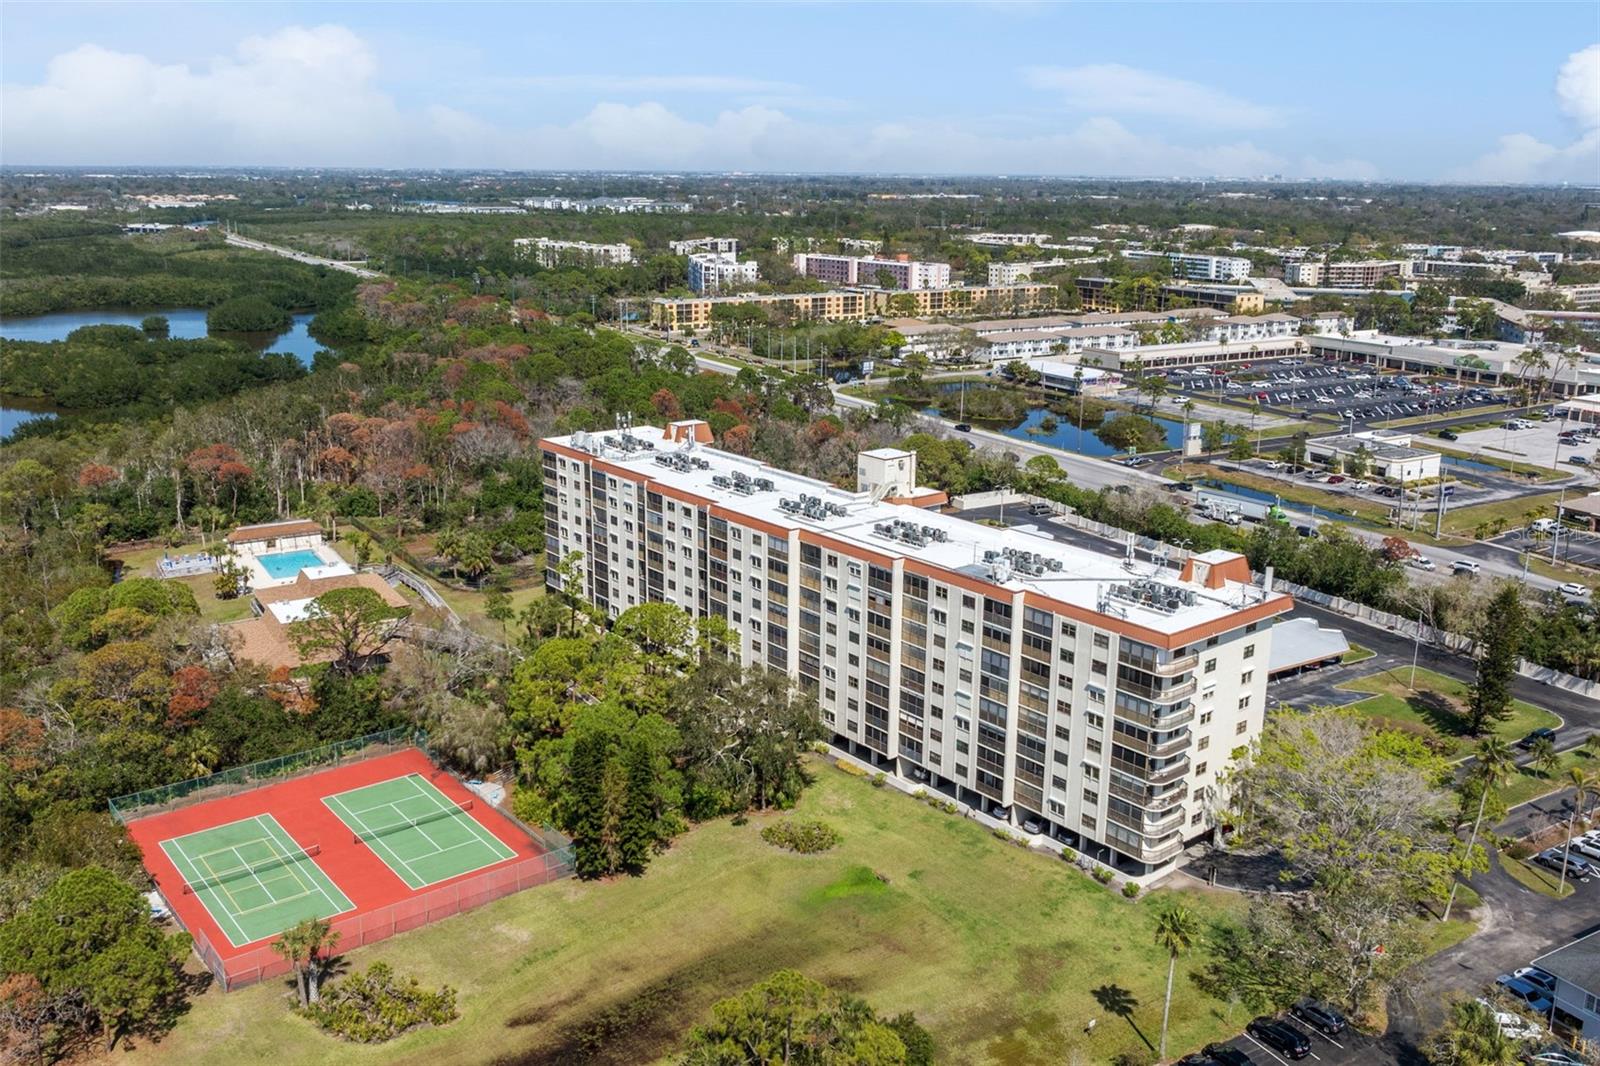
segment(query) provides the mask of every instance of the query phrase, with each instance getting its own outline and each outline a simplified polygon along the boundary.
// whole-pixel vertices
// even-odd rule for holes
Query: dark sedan
[[[1346,1020],[1337,1010],[1317,1001],[1308,999],[1301,1001],[1293,1006],[1292,1013],[1312,1028],[1326,1035],[1337,1035],[1345,1029],[1347,1024]]]
[[[1224,1044],[1212,1044],[1205,1047],[1204,1054],[1210,1059],[1221,1066],[1256,1066],[1254,1060],[1243,1051]]]
[[[1305,1058],[1311,1053],[1311,1038],[1300,1029],[1288,1022],[1264,1016],[1253,1020],[1247,1027],[1247,1032],[1261,1043],[1293,1060]]]

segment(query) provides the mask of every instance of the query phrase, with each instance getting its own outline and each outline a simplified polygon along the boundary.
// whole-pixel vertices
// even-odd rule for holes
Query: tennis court
[[[354,909],[354,905],[315,862],[321,845],[300,846],[268,813],[161,841],[160,846],[184,880],[183,893],[198,899],[234,946],[241,946],[275,934],[308,918],[328,918]]]
[[[482,826],[472,815],[472,799],[458,805],[420,773],[414,773],[324,797],[323,802],[351,831],[355,843],[366,844],[409,888],[416,890],[514,858],[517,853]]]

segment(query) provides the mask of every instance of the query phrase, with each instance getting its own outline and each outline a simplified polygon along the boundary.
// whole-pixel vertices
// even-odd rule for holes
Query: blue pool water
[[[296,577],[302,569],[328,565],[317,552],[305,549],[258,556],[257,560],[274,581]]]

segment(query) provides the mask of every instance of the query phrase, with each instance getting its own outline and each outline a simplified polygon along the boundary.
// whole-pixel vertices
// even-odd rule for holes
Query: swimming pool
[[[302,569],[326,566],[327,562],[315,551],[306,549],[256,556],[257,561],[272,579],[281,580],[296,577]]]

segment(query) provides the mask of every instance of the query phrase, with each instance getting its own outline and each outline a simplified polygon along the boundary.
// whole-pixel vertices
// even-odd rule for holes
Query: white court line
[[[458,804],[442,804],[439,797],[444,794],[430,783],[431,792],[424,789],[420,792],[442,809],[452,809],[462,816],[473,836],[483,843],[488,844],[493,851],[509,851],[510,855],[504,855],[500,861],[515,856],[515,852],[477,822],[470,811],[466,811]],[[486,833],[489,839],[483,839]]]
[[[409,864],[390,849],[384,844],[382,850],[394,858],[399,866],[403,866],[411,875],[414,880],[424,881]],[[362,841],[375,851],[379,851],[377,845],[382,844],[382,838],[375,836]],[[338,796],[325,796],[322,801],[331,807],[338,800]],[[366,822],[358,815],[351,813],[350,816],[359,824],[366,827]],[[397,870],[395,863],[389,863],[391,870]],[[356,830],[357,833],[371,831],[369,826],[367,830]],[[350,818],[343,818],[347,825],[350,825]],[[414,891],[421,886],[411,885]],[[344,808],[343,802],[339,802],[339,807]]]
[[[249,942],[244,932],[230,911],[224,909],[220,917],[212,909],[201,891],[191,893],[199,902],[207,914],[229,938],[233,946],[237,947]],[[161,842],[161,846],[185,880],[186,886],[202,879],[198,874],[198,867],[183,848],[180,838],[172,838],[166,841]],[[233,933],[237,933],[240,939],[234,940],[228,929],[231,923]],[[177,861],[181,857],[184,863],[181,867]]]

